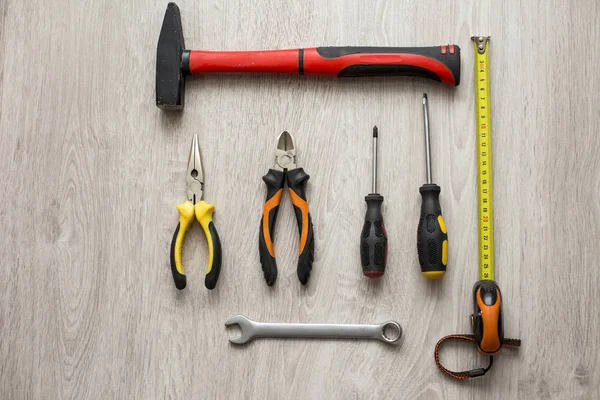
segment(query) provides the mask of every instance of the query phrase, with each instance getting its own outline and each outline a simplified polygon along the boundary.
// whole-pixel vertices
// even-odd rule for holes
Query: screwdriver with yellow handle
[[[197,134],[194,135],[188,161],[186,180],[187,192],[187,201],[177,206],[180,215],[179,222],[173,237],[170,254],[172,275],[177,289],[181,290],[186,287],[187,281],[182,261],[182,248],[186,233],[195,218],[200,224],[206,237],[208,246],[208,265],[205,278],[205,287],[211,290],[215,288],[221,268],[222,253],[220,239],[212,219],[215,206],[203,201],[203,195],[204,183],[202,165]]]
[[[448,243],[447,232],[440,205],[439,200],[440,187],[433,183],[432,174],[428,100],[427,94],[423,94],[423,101],[424,128],[425,138],[427,183],[421,186],[419,191],[422,197],[420,217],[417,232],[417,246],[419,262],[421,267],[422,274],[429,279],[437,279],[442,277],[446,272],[448,253]]]

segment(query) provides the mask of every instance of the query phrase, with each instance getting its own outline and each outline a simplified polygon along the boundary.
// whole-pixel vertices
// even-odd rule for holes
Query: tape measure
[[[434,358],[437,365],[442,372],[453,378],[462,380],[485,375],[491,368],[493,364],[493,356],[499,353],[502,347],[519,347],[522,342],[518,339],[504,338],[502,303],[502,297],[499,286],[494,280],[494,250],[492,184],[492,153],[491,138],[489,64],[488,48],[490,37],[483,35],[472,36],[474,42],[475,66],[476,130],[477,137],[478,187],[478,218],[480,255],[479,270],[479,279],[473,287],[473,312],[471,319],[473,334],[466,334],[448,335],[439,340],[435,347]],[[439,351],[442,344],[449,340],[462,340],[475,342],[479,353],[490,357],[488,367],[456,372],[447,369],[440,362]]]
[[[479,267],[479,280],[473,288],[474,310],[472,322],[476,341],[479,352],[485,355],[494,355],[500,351],[504,340],[502,310],[502,298],[500,290],[494,279],[493,205],[492,180],[492,148],[490,110],[489,53],[488,49],[490,37],[482,35],[473,36],[475,60],[476,118],[478,178],[478,216],[480,256]]]
[[[492,168],[491,124],[490,113],[489,58],[488,54],[489,36],[473,36],[475,49],[476,119],[478,178],[478,199],[479,253],[480,257],[479,266],[479,280],[494,280],[494,246],[493,223]]]

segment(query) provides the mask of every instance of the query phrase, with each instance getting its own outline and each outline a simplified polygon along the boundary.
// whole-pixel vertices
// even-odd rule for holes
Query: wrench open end
[[[244,344],[250,341],[254,338],[251,334],[253,321],[242,315],[235,315],[227,320],[224,326],[229,327],[236,324],[240,328],[241,334],[238,338],[229,338],[230,342],[234,344]]]

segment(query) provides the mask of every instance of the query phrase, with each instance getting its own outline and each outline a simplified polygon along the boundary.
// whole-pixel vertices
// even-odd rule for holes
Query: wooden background
[[[345,80],[272,76],[213,75],[188,82],[185,112],[168,114],[154,107],[155,51],[166,2],[143,0],[56,1],[0,0],[0,173],[3,184],[0,211],[0,254],[0,399],[535,399],[595,399],[600,397],[600,268],[600,156],[599,3],[595,1],[404,1],[180,0],[186,44],[191,48],[236,50],[341,45],[419,46],[455,42],[463,48],[462,84],[456,89],[417,79],[367,79]],[[462,383],[446,378],[433,363],[433,346],[444,334],[470,332],[471,288],[478,275],[472,33],[491,34],[497,280],[503,289],[506,336],[524,340],[520,351],[504,350],[487,377]],[[273,289],[263,282],[257,247],[258,223],[266,191],[261,178],[273,163],[276,136],[285,129],[295,135],[299,163],[311,176],[307,189],[317,239],[314,271],[308,287],[301,287],[295,275],[298,236],[291,205],[286,195],[279,217],[276,246],[281,275]],[[195,223],[183,250],[190,285],[183,293],[175,290],[169,267],[169,244],[179,216],[174,206],[185,199],[185,165],[193,132],[199,134],[205,171],[205,199],[216,204],[215,221],[226,253],[218,288],[211,292],[202,287],[207,251],[202,231]],[[224,321],[239,312],[259,321],[373,323],[394,319],[405,327],[402,345],[392,348],[382,343],[349,341],[260,340],[243,347],[230,346]],[[442,187],[441,201],[450,236],[449,272],[441,282],[428,282],[420,276],[414,244],[420,201],[418,187],[425,181],[421,97],[426,90],[430,98],[434,178]],[[370,182],[371,128],[377,123],[380,133],[380,182],[390,246],[388,272],[379,282],[361,277],[358,242]],[[450,368],[469,368],[483,362],[470,345],[461,345],[442,352]]]

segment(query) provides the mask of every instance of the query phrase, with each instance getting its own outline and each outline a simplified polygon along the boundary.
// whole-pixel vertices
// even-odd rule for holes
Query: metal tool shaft
[[[255,337],[288,338],[338,338],[361,339],[378,339],[381,337],[382,325],[328,324],[266,323],[258,323],[255,327]]]
[[[377,167],[378,169],[377,160],[378,149],[377,146],[378,134],[378,130],[377,126],[374,126],[373,131],[373,160],[372,183],[372,193],[378,193],[377,190]]]
[[[433,184],[432,173],[431,158],[430,135],[429,120],[428,105],[428,101],[427,94],[423,94],[423,108],[424,128],[425,140],[426,162],[427,184]]]

